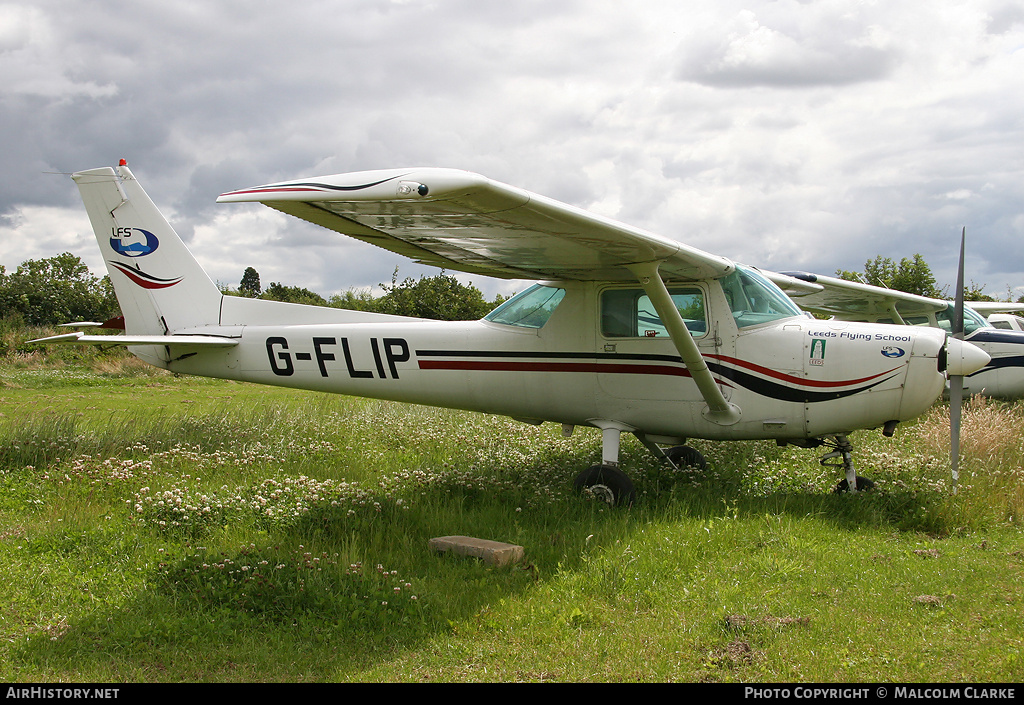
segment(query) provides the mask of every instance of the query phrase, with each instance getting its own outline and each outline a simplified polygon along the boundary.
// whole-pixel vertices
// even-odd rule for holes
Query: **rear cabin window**
[[[642,289],[610,289],[601,294],[601,331],[603,336],[611,338],[668,337],[668,333],[650,299]],[[695,287],[670,287],[669,292],[688,329],[695,338],[707,334],[707,324],[704,291]]]
[[[536,284],[505,302],[485,317],[487,321],[513,326],[538,329],[543,327],[565,295],[565,289]]]

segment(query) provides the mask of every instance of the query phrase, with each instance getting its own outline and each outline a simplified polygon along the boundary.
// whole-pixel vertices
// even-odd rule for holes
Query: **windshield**
[[[964,306],[963,310],[964,318],[964,336],[969,335],[979,329],[993,327],[982,316],[969,307]],[[936,313],[936,317],[939,327],[947,331],[952,331],[955,312],[955,308],[953,304],[949,304],[945,310]]]
[[[505,302],[485,317],[487,321],[508,325],[530,328],[540,328],[546,323],[565,294],[565,289],[536,284]]]
[[[737,265],[735,270],[720,281],[738,327],[743,328],[789,317],[802,316],[802,312],[785,293],[773,283],[754,270]]]

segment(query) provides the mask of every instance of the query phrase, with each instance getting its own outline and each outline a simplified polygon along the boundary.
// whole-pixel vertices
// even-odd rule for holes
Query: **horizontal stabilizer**
[[[28,343],[47,344],[86,344],[106,346],[158,345],[173,346],[231,347],[239,345],[240,339],[215,336],[191,335],[86,335],[81,332],[76,332],[27,341]]]

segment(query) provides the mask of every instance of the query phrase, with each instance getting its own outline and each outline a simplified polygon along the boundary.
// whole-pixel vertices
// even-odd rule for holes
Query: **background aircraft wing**
[[[350,173],[270,184],[221,194],[217,202],[260,202],[275,209],[411,258],[415,261],[452,270],[515,279],[623,280],[636,278],[623,265],[663,260],[660,270],[663,279],[692,281],[723,276],[733,270],[733,261],[686,245],[475,174],[451,169],[415,168]]]
[[[788,291],[800,307],[813,313],[833,316],[846,320],[863,320],[870,321],[892,316],[893,306],[902,317],[925,315],[947,309],[950,304],[945,301],[876,286],[820,275],[803,272],[785,272],[784,275],[822,286],[820,291],[804,294],[794,290]]]
[[[807,279],[800,278],[791,274],[784,274],[758,268],[759,272],[775,284],[786,293],[794,297],[803,296],[814,293],[818,293],[822,291],[824,287]]]
[[[995,302],[983,301],[971,301],[964,304],[986,317],[993,313],[1018,313],[1024,311],[1024,303]]]

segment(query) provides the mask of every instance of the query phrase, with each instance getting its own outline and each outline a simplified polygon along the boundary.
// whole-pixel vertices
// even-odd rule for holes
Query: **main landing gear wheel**
[[[706,469],[707,465],[705,458],[700,452],[690,446],[683,445],[672,447],[665,451],[665,455],[680,471],[700,471]]]
[[[635,492],[633,484],[629,477],[614,466],[599,464],[590,467],[579,474],[574,482],[574,488],[578,492],[588,491],[610,506],[631,506],[635,499]]]

